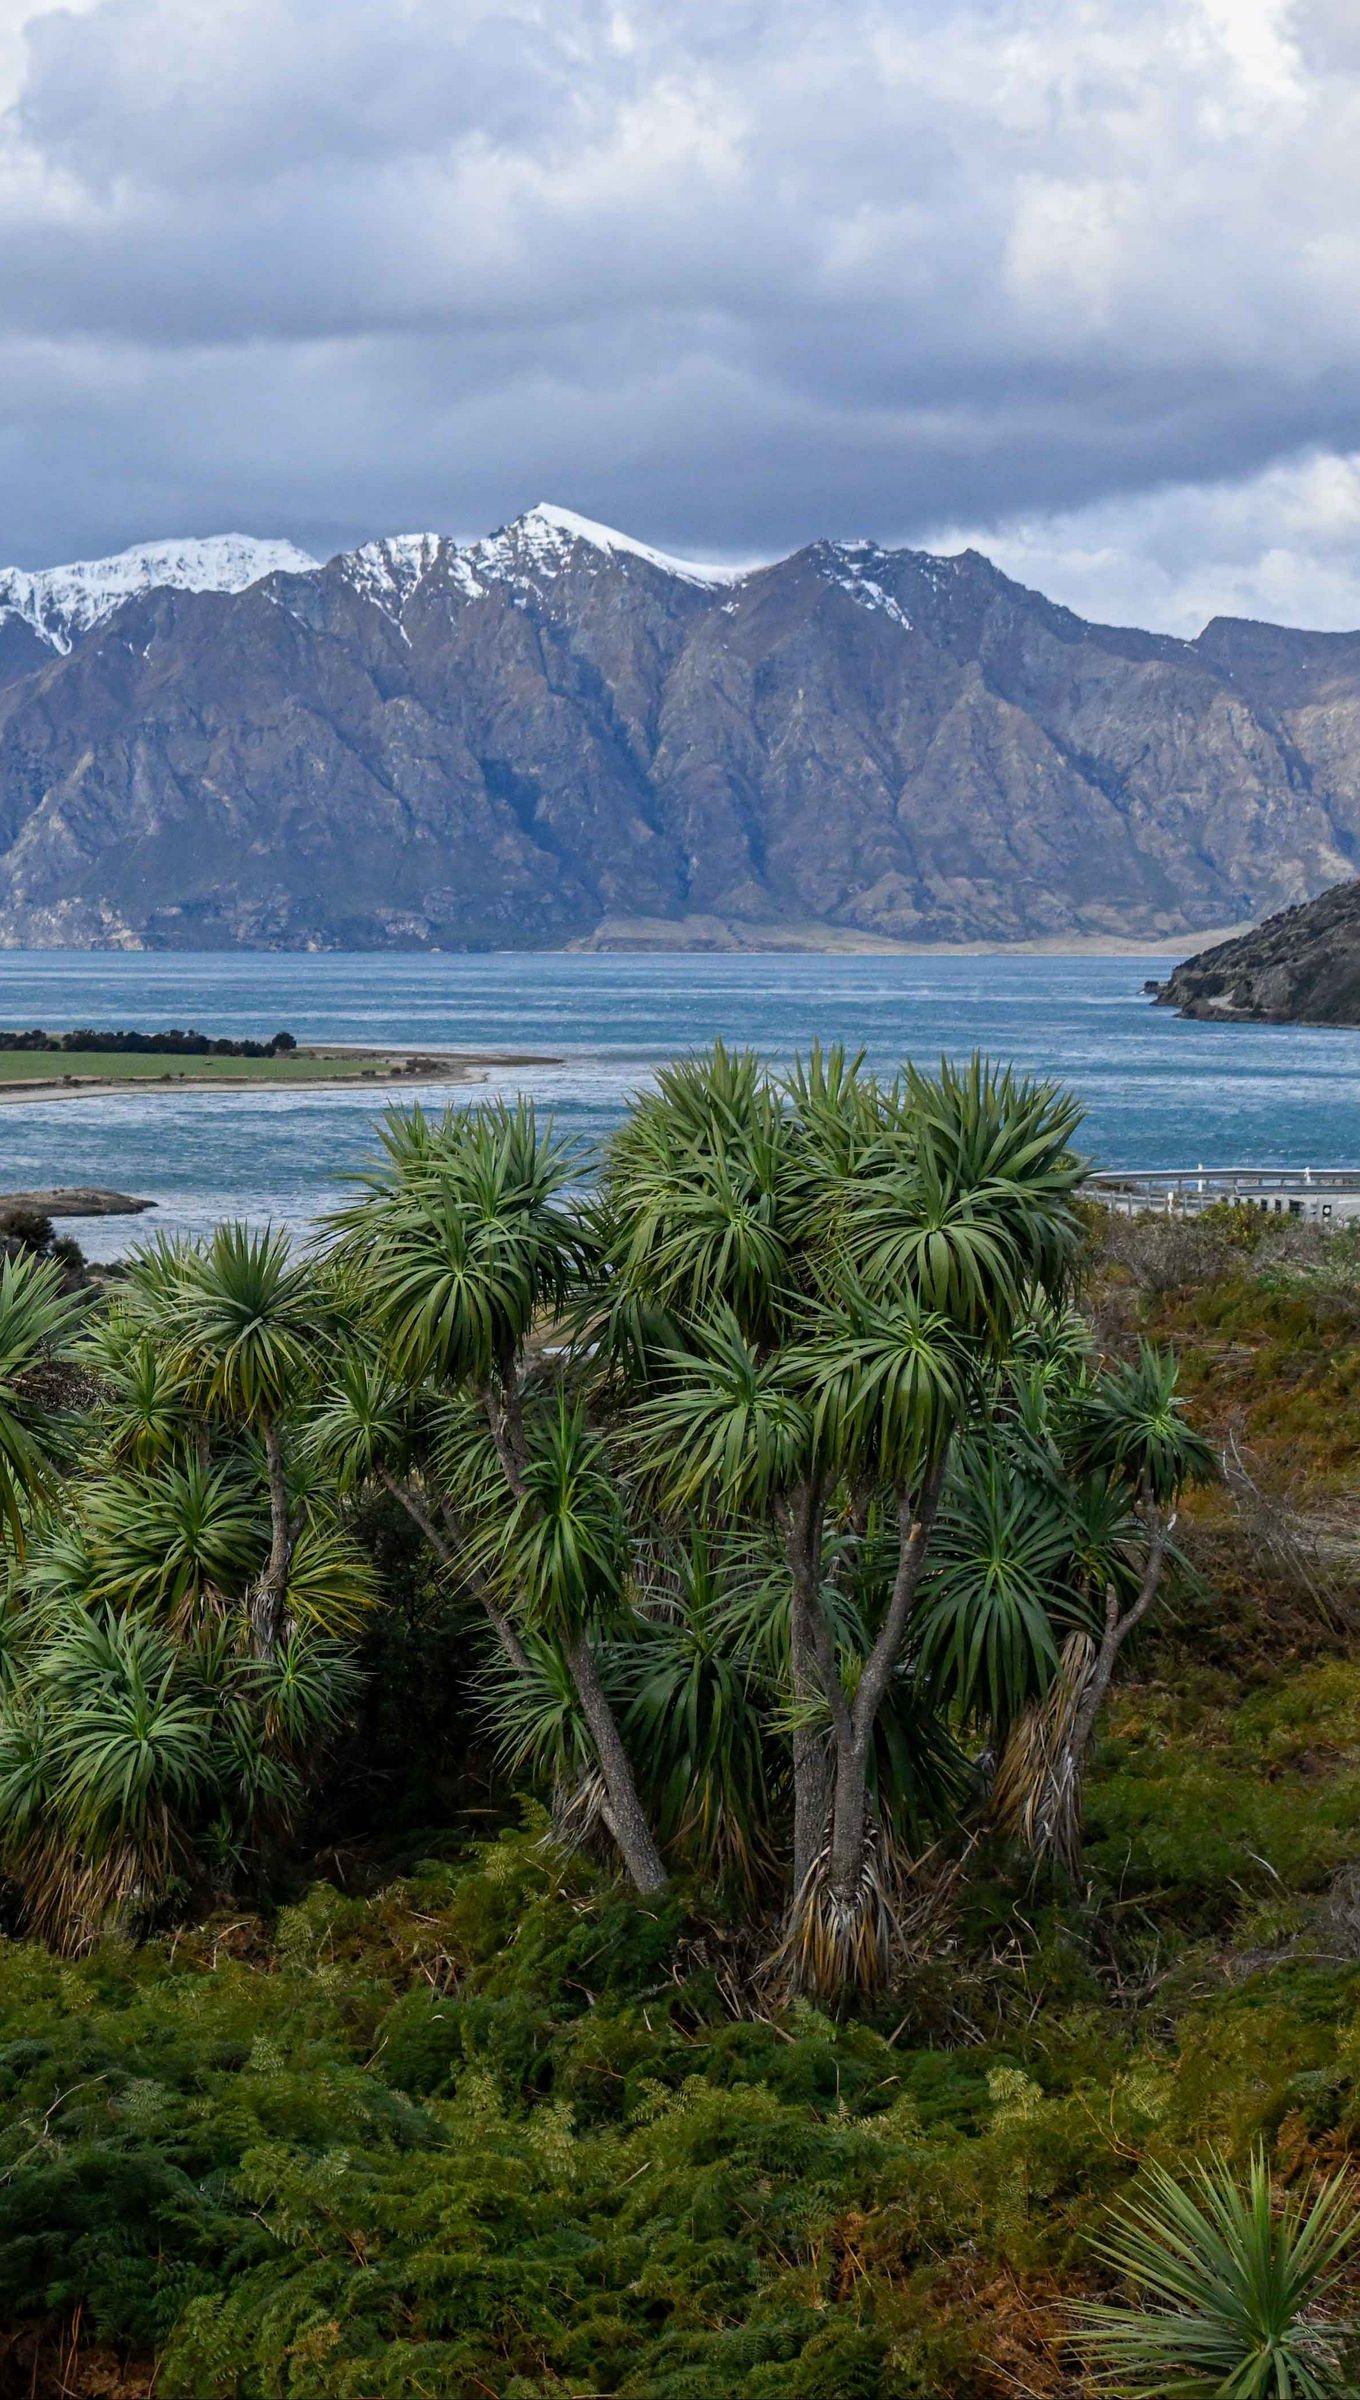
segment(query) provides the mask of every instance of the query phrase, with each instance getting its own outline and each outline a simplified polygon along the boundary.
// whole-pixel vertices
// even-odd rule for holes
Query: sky
[[[824,534],[955,549],[969,542],[1084,614],[1192,633],[1219,611],[1328,627],[1360,625],[1360,8],[1349,0],[448,0],[0,0],[0,559],[34,567],[143,540],[230,530],[286,536],[322,556],[382,531],[484,532],[547,498],[682,554],[741,560],[775,556]]]

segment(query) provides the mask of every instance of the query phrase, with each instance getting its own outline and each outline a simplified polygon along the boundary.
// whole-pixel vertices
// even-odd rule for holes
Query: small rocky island
[[[1157,1004],[1175,1008],[1182,1016],[1205,1020],[1345,1026],[1360,1025],[1360,882],[1359,878],[1332,887],[1315,899],[1276,914],[1251,931],[1191,957],[1177,967],[1165,983],[1149,985]]]

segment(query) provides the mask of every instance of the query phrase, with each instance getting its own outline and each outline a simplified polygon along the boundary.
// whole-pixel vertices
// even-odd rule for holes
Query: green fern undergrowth
[[[1070,2302],[1104,2290],[1095,2256],[1112,2207],[1147,2163],[1176,2169],[1208,2152],[1244,2165],[1262,2141],[1303,2181],[1360,2136],[1360,1960],[1339,1963],[1292,1927],[1265,1966],[1251,1960],[1259,1903],[1176,1949],[1174,1906],[1150,1894],[1121,1960],[1101,1963],[1072,1904],[1031,1892],[1017,1942],[1014,1891],[980,1877],[947,1945],[872,2016],[838,2026],[809,2006],[735,2015],[724,1992],[725,1929],[678,1896],[644,1903],[550,1849],[537,1821],[359,1897],[320,1883],[271,1921],[234,1914],[139,1948],[111,1943],[74,1962],[21,1942],[0,1950],[0,2322],[49,2327],[53,2368],[70,2324],[173,2400],[406,2400],[406,2395],[721,2400],[736,2390],[772,2400],[894,2400],[999,2395],[1018,2370],[1040,2395],[1084,2389]]]

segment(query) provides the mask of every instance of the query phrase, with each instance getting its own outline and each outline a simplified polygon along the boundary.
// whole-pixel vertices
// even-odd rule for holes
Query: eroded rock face
[[[1175,1007],[1183,1016],[1224,1021],[1294,1022],[1324,1025],[1360,1025],[1360,880],[1352,880],[1328,890],[1314,900],[1275,915],[1249,933],[1205,951],[1181,964],[1154,993],[1159,1004]]]
[[[483,543],[408,535],[230,589],[134,588],[54,650],[15,617],[0,667],[0,943],[125,947],[477,947],[581,941],[607,920],[705,920],[724,927],[832,926],[848,934],[925,941],[1193,934],[1305,897],[1349,872],[1360,849],[1360,640],[1218,621],[1196,642],[1092,626],[1010,581],[974,552],[949,560],[862,544],[818,543],[773,566],[739,576],[669,560],[561,511],[540,508]]]

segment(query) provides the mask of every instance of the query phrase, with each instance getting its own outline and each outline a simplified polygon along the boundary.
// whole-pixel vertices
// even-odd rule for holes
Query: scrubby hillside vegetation
[[[0,1840],[11,1938],[0,1945],[0,2391],[303,2400],[588,2400],[965,2400],[1180,2391],[1315,2400],[1356,2386],[1352,2173],[1360,2132],[1360,1657],[1353,1595],[1360,1412],[1360,1241],[1244,1214],[1126,1224],[1083,1202],[1071,1103],[978,1069],[885,1086],[833,1056],[778,1084],[720,1052],[675,1070],[633,1111],[594,1184],[523,1111],[393,1116],[383,1158],[314,1257],[230,1227],[201,1251],[154,1247],[95,1296],[21,1255],[0,1267],[0,1453],[10,1570],[0,1689]]]

